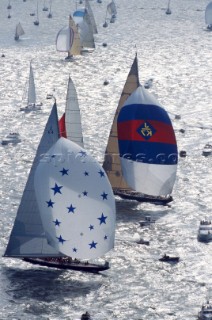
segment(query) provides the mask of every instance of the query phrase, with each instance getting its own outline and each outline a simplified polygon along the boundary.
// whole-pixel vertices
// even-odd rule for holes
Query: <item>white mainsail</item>
[[[80,33],[80,39],[82,47],[87,48],[95,48],[95,43],[94,39],[93,30],[90,18],[86,9],[85,8],[85,13],[83,19],[78,25],[79,25]]]
[[[34,77],[33,70],[31,62],[30,63],[30,70],[29,77],[28,90],[28,94],[27,105],[34,104],[36,104],[36,93],[35,88]]]
[[[208,27],[212,29],[212,2],[210,2],[207,6],[205,10],[205,21],[208,26]]]
[[[42,223],[38,206],[35,195],[34,186],[34,176],[36,168],[41,161],[46,161],[46,159],[42,157],[58,139],[59,135],[57,111],[56,104],[54,104],[39,145],[28,178],[17,213],[13,228],[10,237],[4,256],[11,257],[26,257],[61,256],[61,254],[55,249],[48,245]]]
[[[99,163],[92,158],[86,151],[72,141],[61,137],[47,152],[48,161],[39,163],[35,173],[35,186],[36,196],[40,211],[42,221],[48,241],[55,250],[73,258],[82,259],[91,259],[99,257],[103,255],[114,247],[115,225],[115,201],[111,187],[106,175]]]
[[[116,5],[114,1],[112,0],[107,6],[107,10],[110,15],[115,16],[116,16],[117,12]]]
[[[81,122],[81,118],[77,94],[74,84],[71,78],[69,76],[67,94],[66,98],[65,119],[65,121],[66,135],[68,139],[78,144],[79,146],[84,147],[83,139]]]
[[[15,40],[18,40],[21,35],[25,34],[25,33],[20,22],[16,25],[15,36]]]

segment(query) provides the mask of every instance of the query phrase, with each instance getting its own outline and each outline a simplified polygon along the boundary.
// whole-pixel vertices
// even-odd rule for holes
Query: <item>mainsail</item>
[[[126,181],[131,188],[139,192],[152,196],[166,196],[171,194],[176,179],[177,163],[178,156],[176,140],[171,121],[167,113],[155,98],[143,87],[139,86],[126,101],[118,116],[118,137],[122,171]]]
[[[73,82],[71,78],[69,76],[67,93],[66,100],[66,105],[65,112],[61,118],[59,122],[60,134],[60,136],[67,138],[82,147],[84,147],[82,129],[81,122],[81,118],[78,100],[77,93]]]
[[[93,34],[97,34],[98,33],[97,28],[97,27],[94,16],[92,9],[88,0],[85,0],[85,8],[86,8],[91,21],[93,32]]]
[[[41,217],[45,232],[48,241],[55,250],[73,258],[82,259],[91,259],[99,257],[103,255],[114,247],[115,225],[115,201],[111,187],[106,175],[97,161],[93,158],[83,149],[72,141],[61,137],[47,152],[48,161],[39,163],[35,173],[35,187],[37,202],[39,206]]]
[[[10,257],[25,257],[62,256],[55,249],[48,245],[42,223],[38,206],[35,195],[34,186],[34,175],[37,167],[40,162],[44,162],[48,159],[42,157],[58,139],[59,135],[57,111],[56,104],[54,104],[39,145],[37,151],[22,197],[14,224],[7,247],[5,252],[5,256]]]
[[[207,6],[205,12],[205,21],[208,26],[208,28],[211,28],[212,30],[212,2],[210,2]]]
[[[78,9],[74,14],[75,23],[79,26],[80,38],[80,42],[82,47],[87,48],[95,48],[94,36],[93,32],[93,28],[92,23],[90,17],[86,8],[82,9]]]
[[[139,86],[138,63],[137,59],[137,55],[136,55],[132,65],[125,84],[116,110],[111,129],[106,149],[104,158],[103,167],[107,174],[111,184],[114,189],[119,189],[119,190],[123,189],[125,190],[130,188],[126,183],[122,174],[121,165],[119,155],[118,139],[117,132],[117,120],[119,113],[122,108],[124,103],[134,90]]]
[[[34,104],[36,104],[36,94],[35,89],[34,76],[31,61],[30,63],[30,70],[29,77],[28,90],[28,94],[27,105]]]
[[[115,16],[117,13],[116,5],[114,1],[115,0],[112,0],[107,6],[107,11],[111,16]]]

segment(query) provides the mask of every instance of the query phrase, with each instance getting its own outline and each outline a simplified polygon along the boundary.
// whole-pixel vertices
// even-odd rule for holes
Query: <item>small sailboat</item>
[[[82,148],[69,140],[59,136],[56,102],[53,107],[42,136],[23,194],[4,257],[19,258],[31,263],[55,268],[89,272],[97,272],[109,269],[109,263],[101,264],[87,261],[101,257],[114,247],[115,229],[115,202],[110,184],[101,166]]]
[[[202,305],[201,309],[198,314],[198,320],[212,320],[212,303],[209,302],[209,299],[207,302]]]
[[[10,0],[8,2],[7,10],[8,8],[10,10],[12,8]]]
[[[43,7],[42,11],[43,10],[44,11],[48,11],[48,7],[46,5],[46,0],[44,0]]]
[[[27,100],[27,104],[25,107],[21,107],[20,110],[20,111],[24,111],[27,112],[41,110],[42,103],[36,103],[36,95],[34,79],[34,75],[32,65],[30,61],[30,70],[28,84],[28,91]]]
[[[20,22],[16,25],[15,33],[15,37],[14,38],[16,41],[19,40],[19,37],[24,34],[25,34],[25,33]]]
[[[172,0],[168,0],[168,5],[166,10],[166,14],[169,15],[172,13],[170,7],[170,1]]]
[[[52,18],[52,0],[50,0],[49,8],[49,12],[47,16],[48,18]]]
[[[73,17],[74,20],[79,29],[80,41],[82,47],[81,52],[81,53],[86,52],[93,52],[93,50],[95,47],[94,35],[93,31],[93,27],[92,22],[87,9],[85,8],[81,8],[83,9],[78,9],[74,12]]]
[[[114,194],[120,196],[121,198],[157,204],[165,204],[173,200],[171,194],[175,182],[177,165],[177,150],[176,141],[172,125],[167,113],[162,107],[139,83],[137,55],[136,55],[128,76],[115,114],[106,149],[103,167],[108,175],[110,181],[113,188]],[[170,140],[166,140],[164,136],[169,136]]]
[[[207,26],[208,31],[209,30],[212,30],[212,0],[207,6],[205,10],[205,22]]]
[[[69,75],[67,94],[66,97],[66,103],[65,112],[61,118],[59,122],[60,137],[61,136],[67,138],[72,141],[74,142],[83,148],[84,148],[82,129],[81,121],[81,117],[78,100],[77,93],[74,84],[72,80]]]
[[[38,26],[39,25],[39,21],[38,8],[38,0],[37,3],[37,7],[36,16],[36,20],[34,21],[34,25]]]
[[[68,27],[63,27],[58,33],[56,39],[56,50],[60,52],[66,52],[69,54],[66,58],[67,61],[71,61],[73,60],[73,56],[77,55],[81,55],[81,51],[82,47],[80,41],[80,36],[78,30],[78,28],[75,23],[70,14],[69,16],[69,23]]]
[[[198,241],[205,242],[207,242],[212,241],[212,221],[210,220],[201,220],[200,223],[198,233]]]

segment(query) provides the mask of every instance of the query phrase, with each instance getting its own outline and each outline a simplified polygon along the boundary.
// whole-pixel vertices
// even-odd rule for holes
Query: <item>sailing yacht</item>
[[[32,65],[30,61],[30,70],[28,84],[28,90],[27,101],[27,105],[24,107],[20,107],[20,111],[24,111],[27,112],[41,110],[42,103],[36,103],[36,95],[34,79],[34,75]]]
[[[57,35],[56,40],[56,50],[60,52],[68,52],[68,56],[64,59],[68,61],[73,61],[73,56],[77,55],[81,55],[81,51],[82,47],[80,41],[80,36],[78,30],[78,28],[75,23],[71,15],[69,15],[69,23],[68,27],[65,27],[61,28]]]
[[[103,167],[107,174],[113,188],[114,194],[122,198],[158,204],[165,204],[173,200],[171,194],[175,182],[177,166],[177,150],[176,141],[172,125],[167,113],[155,98],[149,94],[147,90],[140,85],[138,74],[138,63],[136,55],[132,65],[122,92],[112,125],[104,157]],[[170,140],[164,140],[164,136],[169,136]],[[134,119],[135,115],[139,117]]]
[[[17,213],[5,253],[4,257],[18,258],[30,263],[55,268],[89,272],[97,272],[109,269],[109,265],[107,261],[103,264],[88,262],[88,260],[101,257],[114,247],[115,229],[115,201],[111,187],[106,175],[99,164],[80,146],[69,140],[59,136],[57,107],[55,102],[45,128],[33,162]]]
[[[49,8],[49,12],[47,16],[48,18],[52,18],[52,0],[50,0]]]
[[[170,7],[170,1],[172,0],[168,0],[168,5],[166,11],[167,16],[168,15],[172,13]]]
[[[212,30],[212,0],[207,6],[205,10],[205,22],[207,26],[208,31],[209,30]]]
[[[36,20],[34,21],[34,25],[38,26],[39,25],[39,21],[38,8],[38,0],[37,3],[37,7],[36,16]]]
[[[15,33],[15,37],[14,38],[16,41],[19,40],[19,37],[24,34],[25,34],[25,33],[20,22],[16,25]]]

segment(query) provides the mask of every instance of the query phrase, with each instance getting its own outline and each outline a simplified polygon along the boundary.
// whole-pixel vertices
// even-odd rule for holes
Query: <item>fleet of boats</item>
[[[7,246],[4,256],[21,259],[29,263],[54,268],[96,273],[110,269],[108,260],[104,264],[92,261],[103,256],[114,247],[116,211],[114,194],[124,199],[157,204],[166,204],[173,201],[172,192],[175,183],[178,161],[178,154],[177,143],[171,120],[163,106],[147,91],[152,85],[152,78],[142,85],[139,80],[138,61],[136,54],[124,86],[115,114],[110,132],[102,166],[92,157],[88,153],[84,148],[80,109],[76,89],[70,76],[67,90],[65,111],[62,117],[58,120],[56,100],[53,106],[36,153],[21,200]],[[85,0],[83,8],[77,8],[73,15],[69,15],[69,22],[67,26],[60,29],[56,38],[56,50],[60,52],[67,52],[66,60],[71,61],[75,55],[80,55],[84,52],[91,52],[95,47],[94,35],[98,33],[93,11],[88,0]],[[33,70],[30,62],[27,104],[19,110],[27,112],[41,110],[42,102],[37,104]],[[202,220],[199,225],[198,240],[204,242],[212,241],[212,220]],[[115,21],[117,14],[116,3],[112,0],[107,6],[104,28]],[[212,306],[208,301],[202,307],[198,315],[199,320],[212,319]],[[20,133],[11,132],[1,141],[2,145],[21,143]],[[205,12],[205,20],[208,30],[212,30],[212,1],[207,6]],[[177,256],[172,256],[164,254],[158,261],[177,263],[181,259]],[[141,227],[148,226],[156,222],[151,216],[146,216],[139,223]],[[16,25],[15,34],[15,40],[25,33],[20,22]],[[212,145],[207,142],[201,155],[207,156],[212,154]],[[49,11],[48,17],[52,18],[51,7],[51,0],[49,9],[44,1],[43,11]],[[149,241],[140,238],[136,243],[149,245]],[[38,2],[35,25],[39,25]],[[171,14],[170,0],[165,14]],[[90,319],[90,315],[86,312],[81,319]],[[49,161],[40,161],[40,156]],[[179,156],[183,157],[187,154],[181,152]],[[11,9],[10,0],[7,9]]]

